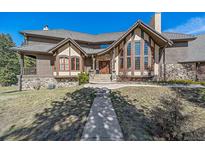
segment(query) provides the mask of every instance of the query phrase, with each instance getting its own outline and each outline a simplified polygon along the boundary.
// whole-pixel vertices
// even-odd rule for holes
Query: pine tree
[[[20,72],[20,68],[18,54],[10,49],[10,48],[15,46],[14,42],[12,40],[11,36],[8,34],[0,34],[0,85],[7,86],[12,84],[16,84],[17,82],[17,76]]]

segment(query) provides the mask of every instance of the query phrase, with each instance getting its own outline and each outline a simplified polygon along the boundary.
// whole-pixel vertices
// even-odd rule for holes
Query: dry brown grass
[[[30,126],[36,119],[36,115],[45,112],[45,109],[50,109],[53,107],[54,101],[61,103],[64,99],[68,99],[68,95],[66,97],[66,94],[72,94],[73,92],[82,88],[83,87],[61,88],[52,90],[42,89],[38,91],[34,90],[24,91],[21,92],[17,91],[17,87],[0,87],[0,136],[2,136],[9,132],[14,131],[20,128],[24,128]],[[72,104],[74,108],[76,104]],[[18,141],[18,138],[14,139]]]
[[[183,108],[183,115],[188,115],[192,118],[183,127],[184,132],[188,132],[193,131],[201,128],[205,128],[205,89],[199,89],[177,88],[155,87],[124,87],[126,88],[121,88],[113,91],[113,94],[117,94],[117,97],[113,95],[112,101],[115,109],[117,113],[119,121],[124,132],[127,140],[151,140],[153,139],[146,130],[150,128],[148,122],[152,112],[155,108],[160,106],[161,104],[160,100],[164,95],[168,95],[173,96],[177,94],[182,96],[180,98]]]

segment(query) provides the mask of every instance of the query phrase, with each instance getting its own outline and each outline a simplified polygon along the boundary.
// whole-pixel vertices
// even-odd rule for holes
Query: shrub
[[[79,85],[84,84],[89,82],[89,74],[85,72],[82,72],[78,74]]]

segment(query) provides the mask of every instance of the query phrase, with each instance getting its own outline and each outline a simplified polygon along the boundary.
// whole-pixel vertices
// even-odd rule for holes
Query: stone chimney
[[[43,28],[44,31],[49,30],[48,25],[45,25]]]
[[[156,12],[152,17],[150,22],[150,26],[160,33],[161,33],[161,13],[160,12]]]

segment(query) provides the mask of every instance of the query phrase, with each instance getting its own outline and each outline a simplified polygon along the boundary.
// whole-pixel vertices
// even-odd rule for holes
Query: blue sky
[[[154,13],[0,13],[1,24],[0,25],[0,33],[9,33],[12,37],[14,41],[17,45],[20,45],[23,39],[21,35],[18,32],[22,30],[41,30],[45,24],[49,25],[49,29],[66,29],[94,34],[101,33],[109,32],[126,31],[136,20],[140,19],[146,23],[149,23],[151,17]],[[178,32],[190,34],[198,34],[205,33],[205,13],[162,13],[162,31]]]

